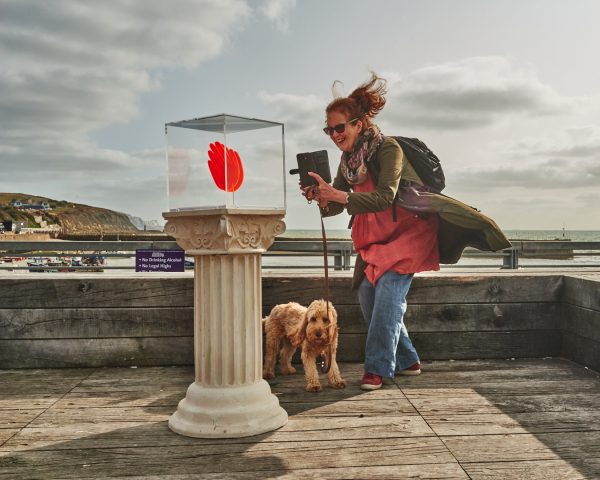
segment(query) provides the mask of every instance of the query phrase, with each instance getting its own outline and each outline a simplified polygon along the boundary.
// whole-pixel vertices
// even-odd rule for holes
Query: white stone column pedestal
[[[195,437],[241,437],[255,435],[279,428],[287,422],[288,417],[267,382],[262,379],[262,336],[261,313],[262,304],[261,255],[272,243],[275,236],[285,230],[282,212],[215,209],[179,212],[167,212],[162,215],[168,220],[164,231],[175,238],[180,246],[195,258],[194,299],[194,334],[195,382],[191,384],[184,399],[180,401],[177,410],[169,419],[169,427],[178,434]]]

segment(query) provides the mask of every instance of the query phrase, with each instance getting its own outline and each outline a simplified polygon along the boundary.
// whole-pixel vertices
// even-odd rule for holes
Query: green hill
[[[45,197],[18,193],[0,193],[0,220],[12,220],[16,222],[25,222],[26,228],[39,228],[40,224],[35,221],[35,217],[39,217],[49,225],[59,225],[64,233],[68,234],[123,233],[137,232],[138,230],[131,222],[126,214],[102,208],[61,200],[56,200]],[[39,205],[43,202],[48,202],[50,210],[38,210],[26,209],[27,205]],[[18,208],[12,204],[16,201],[20,201],[24,207]]]

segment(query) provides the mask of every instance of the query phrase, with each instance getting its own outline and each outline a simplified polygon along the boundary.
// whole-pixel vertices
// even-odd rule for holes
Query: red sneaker
[[[421,374],[421,366],[419,362],[418,362],[405,369],[398,372],[397,371],[397,375],[413,376]]]
[[[361,384],[361,390],[374,390],[378,389],[382,387],[382,377],[378,375],[367,372],[365,372],[362,379]]]

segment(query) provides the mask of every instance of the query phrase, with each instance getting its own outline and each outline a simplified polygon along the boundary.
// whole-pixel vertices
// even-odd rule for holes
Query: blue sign
[[[136,272],[183,272],[185,265],[185,252],[182,250],[148,250],[143,249],[139,250],[136,250]]]

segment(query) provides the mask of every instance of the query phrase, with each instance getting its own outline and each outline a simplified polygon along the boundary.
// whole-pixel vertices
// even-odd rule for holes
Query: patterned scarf
[[[371,161],[374,154],[375,154],[383,140],[383,136],[378,127],[374,125],[365,130],[357,140],[352,152],[342,152],[341,160],[340,164],[342,173],[344,177],[350,185],[362,184],[367,178],[367,164]]]

